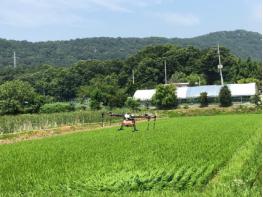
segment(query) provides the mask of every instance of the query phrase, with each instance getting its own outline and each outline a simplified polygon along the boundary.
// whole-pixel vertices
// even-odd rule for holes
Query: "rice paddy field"
[[[261,196],[261,114],[249,114],[235,115],[177,117],[157,120],[156,128],[146,129],[148,123],[144,122],[138,124],[139,132],[132,132],[132,128],[127,128],[123,131],[117,131],[117,127],[77,133],[9,144],[0,145],[0,196]]]

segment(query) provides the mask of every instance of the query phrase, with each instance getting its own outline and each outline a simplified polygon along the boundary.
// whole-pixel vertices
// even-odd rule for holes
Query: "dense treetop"
[[[171,44],[185,47],[191,45],[199,49],[203,49],[211,47],[215,47],[219,42],[221,46],[229,49],[235,55],[243,59],[250,57],[254,60],[261,61],[261,34],[242,30],[235,31],[225,31],[212,33],[205,35],[192,38],[183,39],[177,38],[170,38],[172,39],[158,37],[140,38],[111,38],[103,37],[78,39],[66,41],[31,42],[0,39],[0,67],[12,65],[13,59],[13,51],[16,51],[18,66],[37,66],[43,64],[49,64],[59,66],[69,66],[81,60],[88,60],[95,59],[99,60],[122,59],[122,60],[129,57],[127,56],[136,54],[138,50],[150,45],[156,45]]]

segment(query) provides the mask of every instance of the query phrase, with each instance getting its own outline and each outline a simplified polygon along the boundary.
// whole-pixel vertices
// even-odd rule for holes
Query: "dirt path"
[[[100,123],[96,123],[92,124],[84,125],[64,126],[56,128],[41,130],[32,131],[24,132],[20,132],[8,134],[3,134],[5,135],[0,136],[0,145],[3,144],[9,144],[16,143],[22,141],[26,141],[39,139],[61,135],[71,134],[74,133],[91,131],[98,130],[106,128],[110,128],[115,127],[120,125],[120,121],[116,123],[112,123],[111,125],[104,125],[104,127],[102,127]],[[147,120],[139,120],[136,122],[144,122]]]
[[[88,131],[99,130],[104,128],[108,128],[115,127],[119,125],[119,123],[113,123],[113,124],[102,127],[98,124],[88,125],[83,125],[75,126],[77,125],[71,126],[64,126],[56,128],[51,129],[39,130],[35,131],[21,132],[9,134],[6,134],[2,136],[0,136],[0,144],[9,144],[16,143],[22,141],[39,139],[61,135],[63,135],[75,133]]]

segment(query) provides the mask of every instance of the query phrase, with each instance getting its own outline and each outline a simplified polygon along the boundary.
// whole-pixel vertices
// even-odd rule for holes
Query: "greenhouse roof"
[[[205,85],[205,86],[185,87],[177,87],[176,92],[177,90],[177,97],[180,99],[196,98],[200,96],[200,93],[205,92],[207,92],[209,98],[210,97],[217,97],[219,94],[220,90],[222,86],[220,85]],[[247,96],[251,96],[256,94],[256,84],[254,83],[249,83],[245,84],[227,84],[231,92],[232,96],[232,97]],[[140,99],[142,101],[151,100],[152,96],[155,94],[156,90],[155,89],[151,89],[149,90],[137,90],[134,95],[135,100],[136,99]]]

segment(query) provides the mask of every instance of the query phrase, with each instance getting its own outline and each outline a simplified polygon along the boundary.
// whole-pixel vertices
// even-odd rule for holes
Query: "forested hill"
[[[243,59],[250,57],[255,60],[261,61],[261,39],[262,35],[258,33],[241,30],[234,31],[224,31],[212,33],[205,35],[192,38],[170,38],[172,39],[158,37],[140,38],[113,38],[103,37],[78,39],[66,41],[57,41],[37,42],[19,41],[0,39],[0,66],[5,66],[12,65],[13,59],[13,51],[16,51],[18,66],[28,65],[29,66],[34,66],[42,64],[48,64],[60,66],[65,66],[73,64],[80,60],[97,59],[101,60],[112,59],[122,59],[126,58],[130,55],[135,54],[138,50],[143,48],[148,45],[173,44],[180,46],[192,45],[201,48],[206,48],[216,46],[218,42],[219,44],[231,50],[230,51]]]

